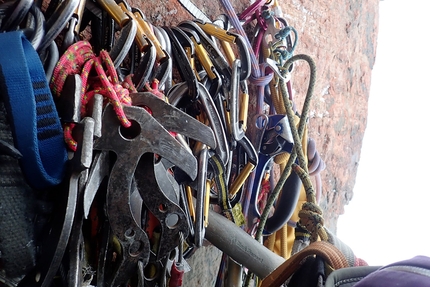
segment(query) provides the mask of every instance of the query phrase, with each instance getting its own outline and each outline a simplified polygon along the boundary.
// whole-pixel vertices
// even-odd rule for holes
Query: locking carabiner
[[[259,194],[261,184],[266,168],[275,156],[281,153],[286,152],[291,153],[294,145],[294,143],[287,116],[285,115],[273,115],[267,117],[267,122],[263,125],[264,132],[261,138],[261,146],[260,144],[258,162],[255,173],[255,179],[252,185],[252,188],[250,196],[250,202],[251,208],[248,212],[248,228],[251,228],[258,221],[260,214],[257,205],[258,194]]]

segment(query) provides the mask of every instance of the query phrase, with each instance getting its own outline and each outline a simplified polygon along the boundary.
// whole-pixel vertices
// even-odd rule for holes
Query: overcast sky
[[[376,60],[372,74],[372,81],[370,90],[368,124],[365,133],[353,199],[349,205],[345,207],[345,214],[339,217],[338,236],[353,248],[356,254],[366,260],[372,265],[381,265],[419,255],[430,255],[430,153],[429,149],[430,111],[430,57],[429,22],[430,0],[390,0],[380,2],[379,31]]]

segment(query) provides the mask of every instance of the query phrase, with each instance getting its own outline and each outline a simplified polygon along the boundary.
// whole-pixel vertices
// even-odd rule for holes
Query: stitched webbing
[[[37,189],[43,189],[60,183],[63,179],[67,155],[64,143],[62,139],[62,127],[53,101],[51,92],[48,86],[42,64],[37,53],[21,31],[0,33],[0,41],[2,49],[0,56],[0,92],[4,99],[16,146],[23,156],[20,161],[23,172],[30,185]]]

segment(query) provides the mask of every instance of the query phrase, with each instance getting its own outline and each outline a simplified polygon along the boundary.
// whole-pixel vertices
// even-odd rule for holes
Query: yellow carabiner
[[[152,31],[152,30],[150,26],[146,20],[144,20],[143,15],[138,11],[137,11],[133,13],[133,14],[142,30],[143,34],[152,42],[156,50],[156,57],[157,61],[159,61],[164,58],[166,57],[166,55],[159,41]]]
[[[229,193],[230,198],[231,198],[236,195],[247,179],[252,171],[254,170],[255,166],[255,165],[250,162],[248,162],[236,178],[232,184],[230,188]]]
[[[210,23],[203,23],[198,21],[194,21],[203,31],[212,36],[223,42],[223,41],[237,46],[242,66],[240,77],[240,81],[246,80],[250,75],[251,70],[250,68],[251,64],[250,57],[244,38],[238,34],[232,33],[214,24]],[[223,49],[226,51],[226,56],[228,57],[228,61],[232,63],[234,62],[233,51],[231,47],[228,48],[226,43],[224,43]]]
[[[97,0],[97,1],[102,7],[112,18],[122,29],[130,20],[129,16],[122,10],[114,0]]]
[[[222,41],[225,41],[229,43],[235,44],[236,42],[237,36],[225,30],[214,24],[205,22],[205,23],[200,22],[196,22],[199,27],[208,34],[213,36],[218,39]]]
[[[74,12],[74,14],[78,20],[74,28],[74,31],[75,35],[79,35],[82,18],[84,11],[86,0],[80,0],[78,5]]]
[[[236,36],[232,34],[218,26],[214,24],[205,22],[205,23],[196,22],[199,27],[205,32],[208,34],[213,36],[218,39],[227,59],[228,62],[231,66],[236,58],[233,49],[230,44],[235,44],[236,42]]]
[[[133,13],[130,11],[124,2],[120,2],[118,5],[123,13],[128,16],[131,20],[136,21],[137,25],[137,32],[135,38],[135,39],[140,51],[143,52],[149,44],[148,43],[144,37],[143,29],[142,29]]]

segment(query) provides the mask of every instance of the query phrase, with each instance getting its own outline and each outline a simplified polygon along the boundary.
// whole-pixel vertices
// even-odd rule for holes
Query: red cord
[[[84,117],[88,114],[87,105],[95,94],[100,94],[111,103],[119,120],[124,127],[130,127],[131,123],[127,118],[123,110],[123,105],[131,105],[131,99],[129,95],[130,92],[137,92],[132,82],[130,77],[126,77],[124,82],[120,83],[113,63],[107,51],[102,50],[99,56],[95,55],[89,42],[85,41],[79,41],[69,47],[65,53],[61,57],[54,70],[50,86],[52,91],[56,96],[60,97],[67,76],[76,74],[80,74],[82,80],[81,101],[81,116]],[[76,151],[77,143],[72,137],[73,124],[66,124],[64,131],[64,136],[66,144],[71,150]],[[91,73],[94,69],[95,75]]]

